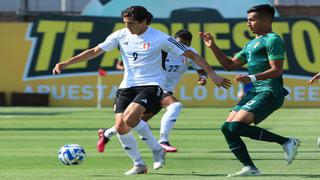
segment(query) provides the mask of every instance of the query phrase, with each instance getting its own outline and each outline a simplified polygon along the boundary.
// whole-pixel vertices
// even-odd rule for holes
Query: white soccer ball
[[[58,157],[61,162],[66,165],[78,165],[82,163],[85,159],[86,155],[85,151],[80,145],[76,144],[66,144],[59,149],[58,153]]]

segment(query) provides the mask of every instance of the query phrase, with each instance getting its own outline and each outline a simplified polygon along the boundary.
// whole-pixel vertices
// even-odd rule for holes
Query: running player
[[[284,44],[278,35],[272,32],[272,22],[275,11],[273,7],[269,5],[258,5],[251,8],[247,11],[247,24],[252,32],[256,35],[255,38],[247,43],[244,48],[231,59],[226,56],[218,47],[215,43],[211,34],[207,33],[199,33],[205,43],[212,51],[217,58],[220,64],[227,70],[235,70],[247,63],[249,75],[236,75],[235,82],[246,84],[253,83],[253,87],[237,105],[233,109],[222,126],[221,129],[229,146],[229,148],[236,157],[244,166],[241,170],[227,176],[252,176],[261,175],[261,172],[256,167],[248,153],[246,146],[240,137],[248,137],[257,140],[277,143],[283,147],[286,157],[286,164],[290,164],[294,159],[297,154],[297,149],[300,143],[298,139],[294,138],[289,138],[278,135],[257,126],[250,125],[253,124],[257,125],[282,106],[285,96],[289,93],[283,87],[283,81],[282,76],[283,72],[284,52],[285,51]]]
[[[188,70],[190,64],[192,65],[193,69],[197,70],[198,76],[199,74],[198,84],[202,85],[206,85],[206,74],[204,70],[203,70],[191,60],[183,56],[170,53],[164,59],[166,73],[167,73],[163,96],[162,95],[161,103],[158,109],[155,113],[159,112],[163,106],[167,110],[161,119],[160,136],[158,141],[163,148],[165,148],[166,152],[177,152],[177,148],[170,145],[169,140],[169,135],[182,109],[182,104],[173,95],[174,90],[179,81],[184,73]],[[109,139],[117,133],[115,127],[110,128],[105,130],[100,128],[98,132],[99,139],[97,143],[97,148],[98,152],[104,152],[105,146]],[[187,30],[179,30],[175,35],[176,40],[181,43],[189,47],[190,47],[192,39],[192,34]],[[156,114],[146,114],[140,119],[147,121]],[[123,70],[121,66],[121,60],[118,59],[117,65],[118,69]],[[190,48],[192,51],[196,52],[196,49]]]
[[[230,85],[230,81],[216,74],[204,59],[166,34],[153,28],[149,27],[153,17],[151,13],[141,6],[132,6],[123,10],[121,13],[126,28],[121,29],[111,34],[101,43],[95,47],[87,50],[63,62],[56,64],[53,70],[53,74],[58,74],[69,65],[90,60],[106,52],[107,52],[119,47],[124,66],[124,76],[116,95],[115,104],[115,125],[117,132],[118,138],[124,150],[132,160],[134,165],[132,169],[128,170],[124,175],[145,174],[147,171],[147,167],[141,156],[137,146],[136,140],[130,130],[132,129],[137,132],[152,151],[154,160],[153,167],[156,171],[165,165],[165,151],[159,144],[156,139],[152,134],[146,122],[140,120],[141,114],[149,112],[153,112],[159,103],[163,93],[162,89],[165,79],[165,73],[161,65],[161,50],[172,53],[183,55],[195,61],[201,67],[205,70],[209,77],[216,85],[228,88]]]

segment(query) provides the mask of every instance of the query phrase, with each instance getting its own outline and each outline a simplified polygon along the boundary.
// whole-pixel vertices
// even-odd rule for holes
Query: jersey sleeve
[[[281,39],[280,37],[276,36],[269,39],[268,40],[266,44],[266,47],[269,61],[270,60],[284,60],[285,58],[285,50],[284,43]]]
[[[247,43],[245,46],[240,52],[236,53],[235,58],[236,58],[244,62],[247,62],[247,58],[246,51]]]
[[[105,41],[99,44],[98,43],[98,47],[99,47],[103,50],[107,52],[107,51],[111,51],[113,49],[117,48],[119,44],[118,35],[119,37],[119,31],[117,31],[113,33],[108,36],[105,40]]]
[[[161,47],[165,52],[170,53],[181,55],[185,52],[189,50],[190,49],[186,46],[176,41],[173,37],[167,36],[161,43]]]

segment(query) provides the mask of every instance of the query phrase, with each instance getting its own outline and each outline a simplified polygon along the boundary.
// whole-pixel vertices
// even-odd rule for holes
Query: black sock
[[[222,133],[223,133],[231,151],[240,162],[245,166],[250,166],[255,167],[255,166],[247,150],[246,146],[240,137],[241,136],[234,135],[234,134],[230,132],[229,127],[230,123],[229,122],[225,122],[222,126],[221,129]]]
[[[233,133],[238,135],[241,136],[249,137],[249,138],[257,140],[271,142],[275,142],[281,145],[285,143],[285,142],[289,140],[289,138],[284,137],[271,132],[264,129],[256,126],[252,126],[244,123],[238,122],[231,122],[229,126],[229,130]]]

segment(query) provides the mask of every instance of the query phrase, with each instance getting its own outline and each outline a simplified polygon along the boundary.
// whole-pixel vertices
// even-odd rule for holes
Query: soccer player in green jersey
[[[297,149],[300,143],[298,139],[284,137],[271,132],[257,126],[261,122],[276,110],[280,108],[284,101],[284,97],[289,93],[283,87],[283,81],[282,77],[283,71],[283,63],[285,59],[285,50],[284,43],[277,34],[272,32],[272,23],[275,11],[272,6],[266,4],[254,6],[247,11],[247,24],[251,31],[255,34],[255,38],[249,41],[240,52],[235,55],[232,59],[228,58],[219,48],[215,43],[211,33],[200,32],[201,37],[205,43],[212,51],[221,65],[227,70],[235,70],[247,64],[248,72],[249,75],[237,75],[234,81],[244,84],[253,83],[251,90],[245,96],[232,110],[221,128],[230,149],[235,156],[244,166],[240,171],[228,175],[229,177],[236,176],[250,176],[261,175],[261,172],[255,166],[241,137],[248,137],[255,140],[279,143],[283,147],[286,157],[286,164],[290,164],[297,154]]]

